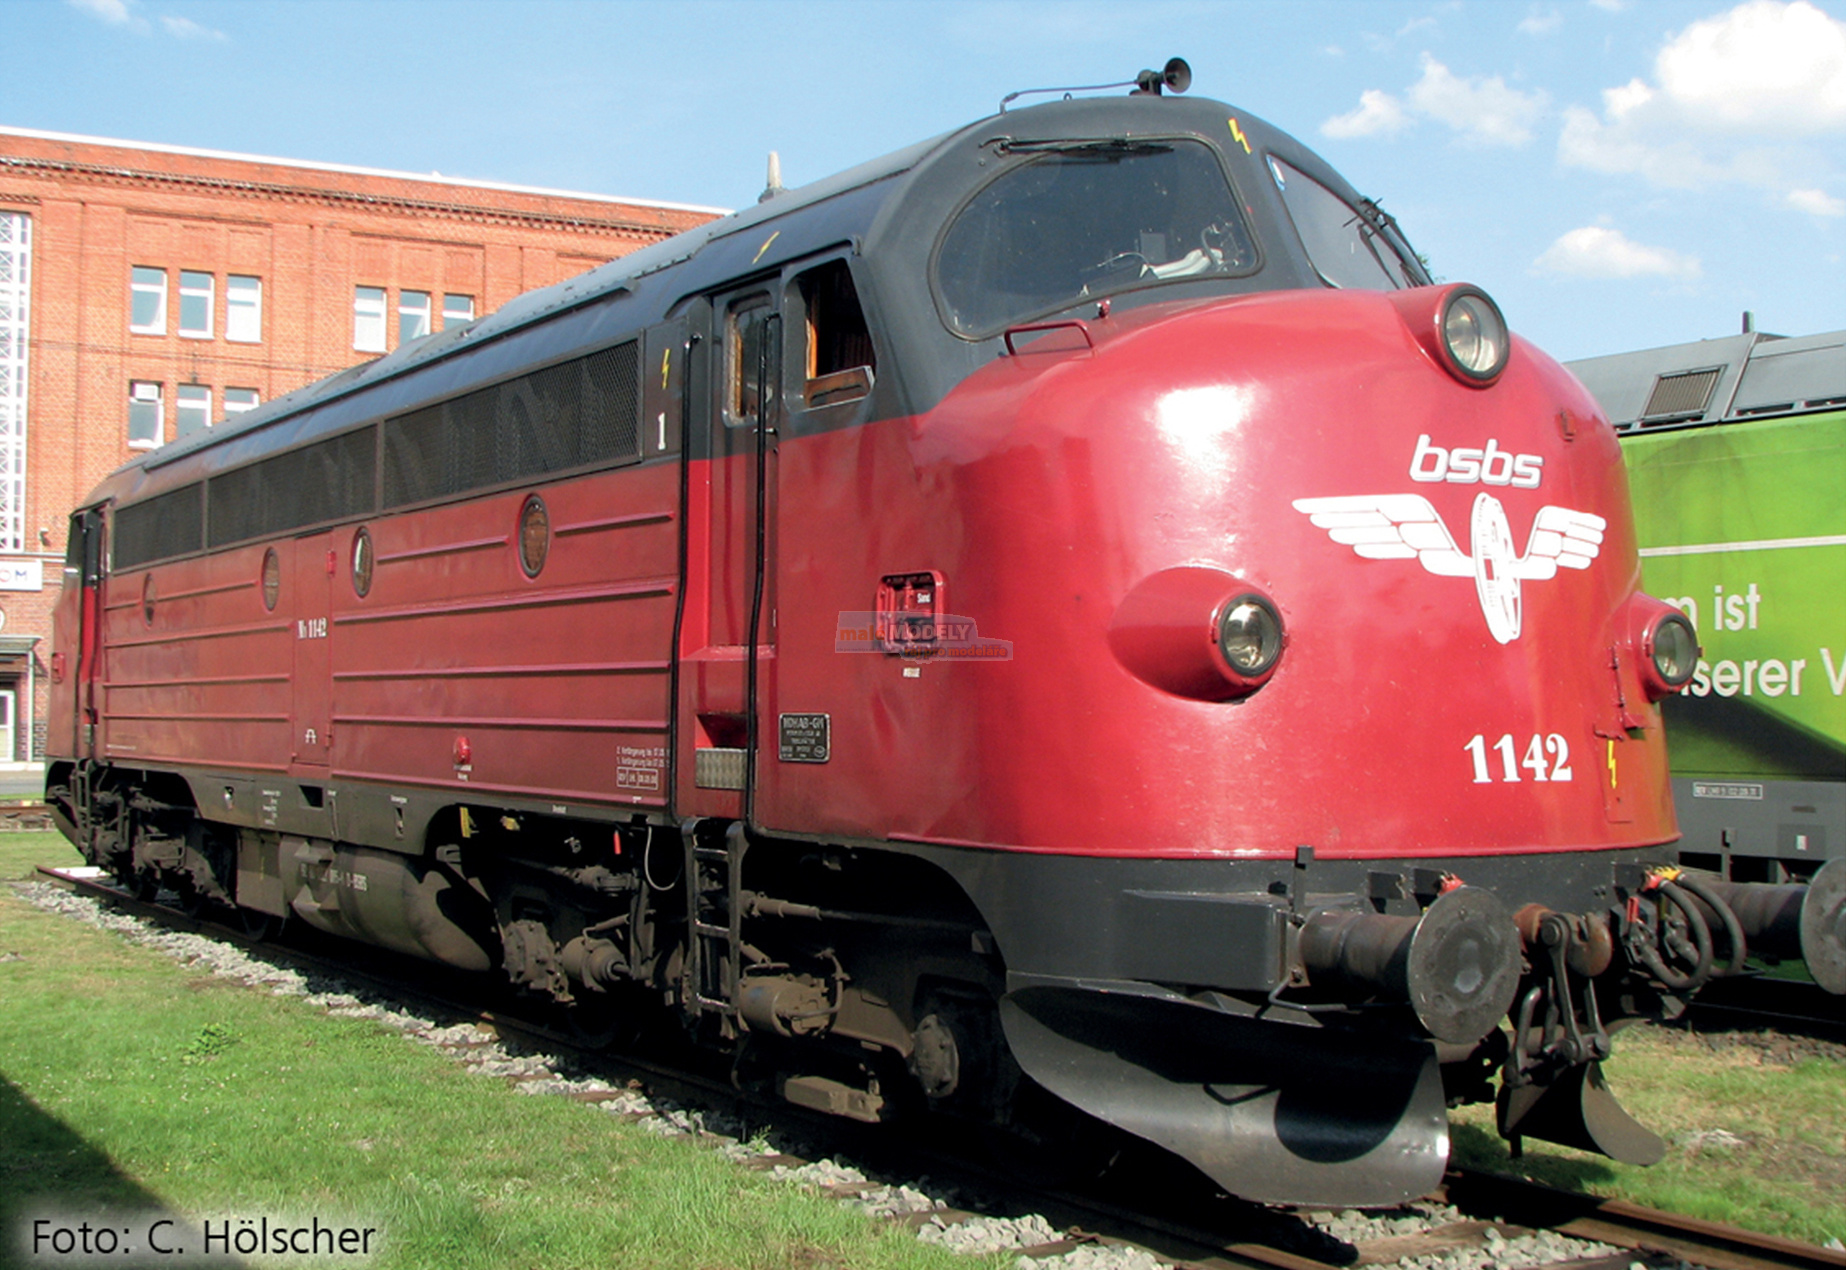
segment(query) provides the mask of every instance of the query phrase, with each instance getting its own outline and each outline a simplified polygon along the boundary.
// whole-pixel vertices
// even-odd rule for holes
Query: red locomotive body
[[[1433,286],[1392,222],[1286,135],[1225,107],[1148,95],[1022,109],[791,193],[324,383],[117,472],[75,516],[58,630],[50,796],[71,839],[124,878],[509,978],[595,1027],[665,1005],[710,1043],[752,1050],[789,1099],[867,1120],[924,1108],[1063,1142],[1082,1113],[1175,1150],[1240,1195],[1275,1200],[1379,1204],[1427,1190],[1447,1158],[1445,1099],[1499,1095],[1502,1129],[1647,1158],[1659,1144],[1614,1107],[1596,1074],[1611,1020],[1691,990],[1749,934],[1711,890],[1653,867],[1674,832],[1657,701],[1697,657],[1684,619],[1641,593],[1619,449],[1592,400],[1471,286]],[[1840,887],[1817,885],[1792,919],[1841,937]]]

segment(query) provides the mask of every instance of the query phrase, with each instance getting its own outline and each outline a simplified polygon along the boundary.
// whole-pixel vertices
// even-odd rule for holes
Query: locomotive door
[[[55,608],[56,640],[51,668],[54,684],[70,681],[71,691],[52,693],[52,712],[48,720],[48,734],[57,745],[69,744],[68,754],[80,758],[93,757],[96,716],[95,687],[98,675],[101,609],[99,600],[104,522],[100,506],[76,511],[71,517],[62,589]]]
[[[688,559],[676,765],[681,815],[748,817],[756,776],[760,706],[770,696],[774,664],[774,613],[775,445],[781,407],[781,323],[774,289],[767,282],[718,298],[694,325],[703,352],[689,391],[702,397],[688,458]]]
[[[297,584],[284,590],[292,596],[292,656],[289,767],[290,775],[311,780],[324,779],[328,773],[332,741],[330,710],[331,687],[330,624],[331,595],[337,564],[331,532],[300,537],[292,542],[293,568],[284,570]]]

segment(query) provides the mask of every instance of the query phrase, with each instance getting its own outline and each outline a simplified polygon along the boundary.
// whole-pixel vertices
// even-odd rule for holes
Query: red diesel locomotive
[[[334,377],[121,468],[74,515],[56,638],[48,800],[86,856],[138,885],[234,906],[258,929],[285,919],[512,981],[598,1030],[663,1006],[796,1102],[864,1120],[927,1110],[1049,1145],[1098,1120],[1170,1148],[1238,1195],[1276,1201],[1383,1204],[1428,1191],[1445,1165],[1448,1101],[1499,1095],[1502,1128],[1644,1159],[1661,1148],[1611,1101],[1597,1069],[1616,1018],[1657,1009],[1742,953],[1748,926],[1713,888],[1660,871],[1675,833],[1656,701],[1692,673],[1696,644],[1683,617],[1642,593],[1618,443],[1592,399],[1470,285],[1434,285],[1390,218],[1292,138],[1227,105],[1165,97],[1149,73],[1137,94],[1020,108],[791,192]],[[1840,941],[1838,880],[1757,915]]]

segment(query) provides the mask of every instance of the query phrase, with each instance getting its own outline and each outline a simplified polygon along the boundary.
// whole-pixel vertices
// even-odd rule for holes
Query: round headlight
[[[1674,613],[1663,616],[1654,626],[1650,641],[1653,665],[1661,680],[1672,689],[1676,690],[1684,686],[1692,677],[1696,669],[1700,649],[1691,624],[1684,616]]]
[[[1504,369],[1508,359],[1510,344],[1504,319],[1494,302],[1484,293],[1471,286],[1456,289],[1448,298],[1440,318],[1442,338],[1453,371],[1469,381],[1484,384],[1497,378]]]
[[[1219,623],[1219,645],[1226,662],[1239,675],[1252,679],[1265,675],[1274,665],[1282,648],[1282,624],[1278,613],[1268,600],[1255,594],[1242,594],[1225,604]]]

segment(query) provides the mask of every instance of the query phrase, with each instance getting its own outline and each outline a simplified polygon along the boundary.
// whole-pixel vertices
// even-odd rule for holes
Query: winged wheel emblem
[[[1550,580],[1560,568],[1585,569],[1599,556],[1607,521],[1601,516],[1548,504],[1537,512],[1523,553],[1515,554],[1513,535],[1503,506],[1495,496],[1482,492],[1475,498],[1470,519],[1469,550],[1464,553],[1428,499],[1413,493],[1297,499],[1292,505],[1337,542],[1348,546],[1365,559],[1416,559],[1429,574],[1446,577],[1473,577],[1483,615],[1494,639],[1503,645],[1519,638],[1522,625],[1522,582]]]

